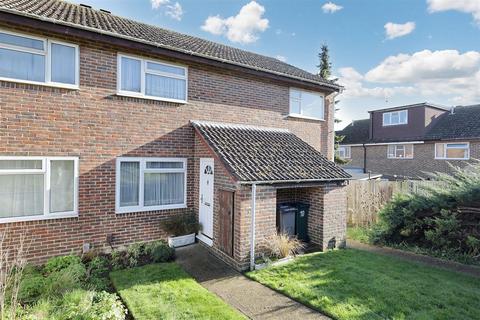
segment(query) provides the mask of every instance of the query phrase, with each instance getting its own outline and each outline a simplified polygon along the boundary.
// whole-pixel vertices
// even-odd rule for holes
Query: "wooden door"
[[[233,235],[234,213],[234,192],[223,190],[219,190],[219,220],[220,234],[219,241],[220,249],[224,252],[233,257],[233,241],[234,237]]]

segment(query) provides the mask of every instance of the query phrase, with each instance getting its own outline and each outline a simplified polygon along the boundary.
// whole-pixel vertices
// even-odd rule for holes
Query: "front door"
[[[214,196],[213,198],[214,174],[214,159],[210,158],[200,158],[200,176],[199,197],[200,195],[199,204],[199,221],[201,225],[201,233],[210,239],[213,239],[213,204]]]

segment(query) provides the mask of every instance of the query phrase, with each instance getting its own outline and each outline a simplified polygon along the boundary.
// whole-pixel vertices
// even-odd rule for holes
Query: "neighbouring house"
[[[351,177],[333,162],[333,129],[334,97],[342,88],[317,76],[275,59],[115,16],[107,11],[57,0],[0,0],[0,229],[14,236],[10,246],[23,234],[30,246],[28,259],[41,263],[51,256],[95,250],[108,250],[135,242],[166,238],[161,222],[175,215],[197,214],[202,227],[197,239],[222,259],[240,270],[248,268],[254,255],[261,254],[271,236],[277,233],[277,205],[300,201],[308,206],[308,239],[323,248],[341,246],[345,243],[346,207],[344,184]]]
[[[450,108],[429,103],[420,103],[370,111],[370,119],[355,120],[342,130],[335,133],[344,137],[338,148],[338,155],[349,162],[342,167],[348,171],[358,171],[378,173],[389,179],[422,178],[429,178],[428,173],[437,172],[452,173],[452,166],[461,167],[480,158],[480,105],[460,106]]]

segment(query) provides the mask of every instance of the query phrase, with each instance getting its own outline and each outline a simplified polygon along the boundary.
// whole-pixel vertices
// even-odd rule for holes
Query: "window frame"
[[[0,175],[27,174],[44,174],[44,194],[43,213],[42,215],[0,218],[0,224],[5,223],[29,221],[48,220],[52,219],[78,217],[79,185],[79,157],[67,157],[55,156],[51,157],[47,156],[0,156],[0,160],[42,160],[42,169],[20,169],[0,170]],[[73,204],[74,206],[72,211],[58,212],[50,213],[50,201],[51,191],[50,187],[51,181],[51,161],[57,161],[59,160],[74,161],[74,193]]]
[[[165,210],[187,208],[187,177],[188,173],[187,162],[187,158],[150,157],[119,157],[116,159],[115,190],[115,210],[116,214]],[[145,173],[184,173],[184,201],[180,204],[175,204],[151,206],[144,206],[144,177]],[[120,207],[120,189],[121,185],[120,178],[121,177],[120,166],[122,162],[139,162],[139,204],[136,206]],[[183,162],[183,168],[146,168],[146,162]]]
[[[117,53],[117,95],[121,96],[139,98],[160,101],[170,102],[184,104],[188,104],[188,66],[180,64],[153,59],[122,53]],[[145,79],[147,74],[151,74],[163,76],[176,79],[185,80],[185,100],[180,99],[164,98],[145,94],[146,90],[146,81]],[[121,89],[121,58],[126,58],[140,60],[140,92],[127,91]],[[147,63],[149,62],[174,67],[185,69],[185,76],[171,74],[155,70],[147,70]]]
[[[414,159],[414,144],[390,144],[388,145],[387,146],[387,159],[392,159],[409,160]],[[401,147],[400,146],[404,148],[404,151],[405,157],[397,157],[397,147]],[[411,146],[412,150],[412,155],[411,157],[407,157],[406,154],[407,154],[406,149],[407,146]],[[389,151],[390,147],[394,147],[394,157],[390,156],[390,152]]]
[[[468,142],[443,142],[439,143],[435,143],[434,158],[437,160],[469,160],[470,158],[470,143]],[[467,151],[466,154],[467,154],[465,158],[448,158],[447,155],[448,144],[465,144],[467,148],[462,148],[462,149]],[[437,157],[437,148],[440,144],[444,145],[444,152],[443,157]],[[459,149],[457,148],[450,148],[453,149]]]
[[[391,126],[404,125],[408,124],[408,110],[400,110],[396,111],[386,112],[382,113],[382,124],[384,127],[387,126]],[[391,122],[392,114],[394,114],[395,113],[399,114],[398,115],[399,122],[397,123],[392,124]],[[405,112],[405,122],[400,122],[401,116],[400,118],[400,113],[402,113]],[[385,121],[385,116],[388,115],[390,119],[390,123],[387,124]]]
[[[4,49],[41,55],[45,56],[45,68],[44,72],[45,80],[44,82],[38,81],[27,80],[5,77],[0,76],[0,80],[3,81],[20,83],[38,85],[71,89],[79,89],[80,69],[80,52],[79,45],[54,39],[35,36],[26,33],[14,32],[0,28],[1,33],[42,41],[44,45],[44,50],[29,48],[13,45],[0,43],[0,48]],[[72,47],[75,49],[75,84],[70,84],[51,81],[51,71],[52,61],[51,48],[52,44],[57,44]]]
[[[289,87],[289,112],[288,116],[291,117],[307,119],[312,120],[325,121],[325,94],[319,92],[301,89],[293,87]],[[321,96],[323,101],[322,116],[321,118],[309,116],[302,113],[303,108],[302,107],[302,98],[301,96],[302,92],[312,93],[313,94]],[[293,100],[299,101],[300,105],[300,113],[296,113],[292,112],[291,104],[292,96],[292,91],[296,91],[300,93],[300,98],[293,98]]]
[[[351,146],[341,146],[341,144],[338,148],[338,156],[342,159],[351,159]],[[340,149],[344,149],[344,155],[343,158],[340,154]],[[347,151],[348,149],[348,153]]]

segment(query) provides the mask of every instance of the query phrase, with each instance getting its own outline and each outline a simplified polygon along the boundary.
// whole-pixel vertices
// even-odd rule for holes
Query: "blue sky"
[[[284,59],[288,63],[316,73],[317,54],[322,43],[328,44],[335,75],[347,89],[340,97],[340,110],[337,116],[344,121],[339,127],[346,125],[353,119],[366,118],[368,110],[389,106],[426,101],[447,105],[480,103],[480,0],[334,0],[330,1],[314,0],[258,0],[254,1],[208,0],[83,0],[75,2],[86,3],[97,9],[106,9],[115,14],[263,54]]]

